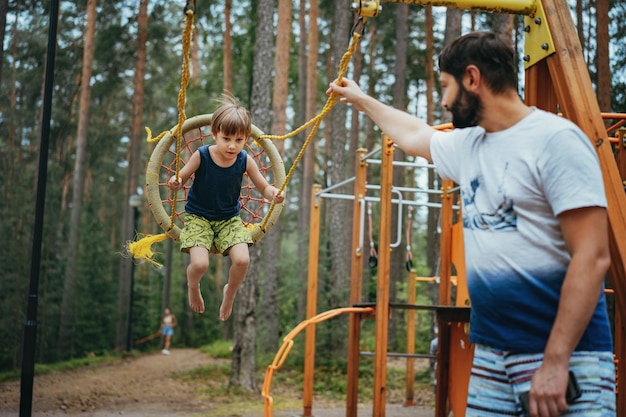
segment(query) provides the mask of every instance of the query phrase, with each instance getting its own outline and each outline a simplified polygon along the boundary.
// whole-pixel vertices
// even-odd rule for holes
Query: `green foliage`
[[[230,370],[230,362],[225,362],[220,364],[214,364],[179,373],[174,376],[184,381],[193,381],[199,384],[205,388],[198,390],[197,394],[211,399],[213,404],[219,404],[216,410],[206,416],[240,415],[248,413],[258,414],[262,412],[262,405],[259,404],[259,397],[239,387],[229,385]],[[260,372],[258,377],[261,378]]]
[[[347,388],[347,368],[342,365],[337,366],[316,366],[314,373],[314,392],[318,395],[337,400],[345,400]],[[373,357],[371,358],[363,358],[360,360],[359,367],[358,395],[360,400],[367,401],[373,399],[375,375],[374,377],[374,370]],[[405,379],[405,371],[403,368],[391,367],[387,367],[387,391],[404,389]],[[429,368],[420,371],[415,374],[415,380],[418,385],[432,385]],[[302,375],[293,374],[295,370],[289,370],[289,376],[285,378],[291,383],[302,385]],[[276,379],[276,386],[282,382],[278,379]]]
[[[216,340],[210,344],[201,347],[200,350],[204,353],[216,358],[230,358],[232,355],[232,341],[226,340]]]
[[[176,375],[177,377],[183,380],[197,380],[199,379],[207,382],[222,380],[230,373],[230,363],[224,363],[219,365],[209,365],[192,369],[192,370],[182,372]],[[227,384],[220,384],[222,390],[225,392],[229,390]]]
[[[57,362],[52,364],[36,364],[34,371],[35,375],[43,375],[55,372],[69,371],[70,370],[83,367],[94,367],[99,364],[108,363],[122,359],[120,355],[112,355],[109,353],[105,353],[101,356],[90,355],[89,357],[76,358],[66,361]],[[7,381],[16,380],[20,378],[20,373],[17,371],[10,371],[6,372],[0,372],[0,383]]]

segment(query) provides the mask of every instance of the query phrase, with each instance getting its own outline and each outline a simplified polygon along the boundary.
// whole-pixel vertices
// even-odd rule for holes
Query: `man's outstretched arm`
[[[421,120],[402,111],[387,105],[364,93],[354,81],[343,78],[339,86],[335,81],[330,84],[327,94],[334,92],[338,94],[341,102],[353,104],[356,109],[367,114],[382,131],[388,136],[404,151],[414,156],[421,156],[431,161],[430,148],[430,141],[433,134],[436,130]]]

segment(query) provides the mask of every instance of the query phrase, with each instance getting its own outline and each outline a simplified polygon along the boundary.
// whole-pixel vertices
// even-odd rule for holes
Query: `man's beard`
[[[457,128],[475,127],[479,123],[482,111],[482,103],[479,96],[468,91],[459,83],[459,90],[455,99],[451,106],[448,109],[453,116],[452,123]]]

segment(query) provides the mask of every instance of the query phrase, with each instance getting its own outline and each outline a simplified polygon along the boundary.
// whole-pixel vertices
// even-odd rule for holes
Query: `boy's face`
[[[218,151],[223,158],[228,159],[236,159],[237,155],[241,152],[246,143],[248,139],[246,135],[242,133],[238,133],[233,135],[227,135],[222,132],[218,132],[214,134],[214,139],[217,146]]]

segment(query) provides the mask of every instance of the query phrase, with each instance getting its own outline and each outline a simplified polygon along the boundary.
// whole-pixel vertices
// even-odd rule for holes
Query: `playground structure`
[[[418,277],[413,269],[408,272],[407,302],[390,304],[390,309],[407,309],[407,347],[405,353],[385,353],[389,356],[406,358],[405,406],[413,406],[414,358],[437,359],[437,389],[435,416],[447,416],[450,410],[455,417],[462,417],[465,412],[467,388],[474,346],[469,342],[465,324],[469,319],[469,296],[466,286],[462,223],[453,219],[458,218],[457,193],[458,187],[449,181],[444,181],[441,190],[403,187],[394,187],[392,183],[392,168],[405,167],[415,169],[428,169],[434,166],[416,161],[410,162],[393,160],[394,145],[385,137],[390,152],[382,160],[372,159],[381,149],[368,153],[363,148],[357,151],[355,176],[325,190],[318,185],[314,186],[312,192],[313,207],[310,219],[309,262],[308,267],[307,318],[284,337],[283,344],[266,370],[262,393],[265,403],[264,416],[272,416],[273,399],[270,394],[272,377],[283,364],[294,345],[294,338],[306,330],[305,366],[303,389],[303,416],[313,416],[313,381],[315,354],[316,325],[343,314],[351,314],[350,344],[352,355],[349,361],[347,416],[356,415],[359,357],[371,352],[360,352],[360,321],[377,318],[378,304],[361,302],[361,281],[363,270],[365,207],[385,200],[390,211],[393,205],[398,205],[399,221],[397,227],[391,224],[389,216],[380,218],[380,234],[390,237],[395,233],[398,238],[394,243],[389,239],[390,251],[400,246],[400,240],[403,206],[427,206],[440,209],[441,232],[440,253],[440,274],[436,277]],[[350,199],[354,201],[351,294],[357,301],[350,307],[338,308],[320,313],[316,312],[320,227],[320,218],[323,199]],[[439,332],[439,351],[437,355],[415,353],[415,310],[429,310],[437,313]],[[367,196],[367,190],[382,190],[382,186],[366,184],[367,166],[382,163],[382,183],[390,184],[390,194],[397,197],[384,200],[379,197]],[[603,120],[618,120],[606,130],[609,140],[616,148],[626,140],[626,114],[602,113]],[[417,281],[439,282],[439,305],[415,305]],[[441,197],[441,203],[430,203],[412,199],[403,199],[399,190],[408,194],[435,193]],[[355,195],[332,193],[338,188],[354,181]],[[377,278],[388,292],[389,286],[389,270]],[[626,167],[626,158],[622,150],[620,163]],[[452,300],[452,286],[456,287],[454,304]],[[448,130],[452,126],[448,124],[437,127]],[[614,294],[614,289],[606,289],[607,294]],[[410,243],[407,230],[406,244]],[[452,265],[457,273],[452,276]],[[616,343],[622,338],[616,334]]]
[[[361,298],[363,266],[365,217],[365,207],[373,202],[381,204],[381,239],[378,247],[398,248],[401,244],[401,227],[404,207],[425,206],[439,208],[450,214],[449,219],[453,218],[453,211],[459,208],[453,204],[452,194],[456,190],[450,182],[446,182],[446,191],[407,187],[392,189],[393,165],[416,169],[433,169],[432,165],[423,163],[421,158],[413,162],[393,161],[394,144],[386,137],[387,146],[367,154],[365,149],[358,149],[356,157],[356,176],[324,190],[318,185],[313,186],[310,225],[307,302],[307,319],[298,325],[287,335],[273,362],[267,369],[262,393],[265,400],[265,416],[271,416],[273,401],[270,392],[272,376],[282,365],[293,344],[294,337],[305,329],[306,333],[304,384],[304,416],[310,416],[313,408],[313,378],[315,358],[315,325],[342,314],[350,314],[350,324],[348,372],[348,402],[353,408],[347,415],[355,415],[357,402],[359,357],[370,352],[360,352],[360,323],[362,319],[375,319],[379,314],[381,288],[389,289],[389,250],[381,250],[378,277],[377,303],[364,303]],[[320,221],[322,201],[324,199],[350,199],[354,201],[351,285],[351,307],[340,308],[320,313],[316,312],[319,256]],[[415,306],[415,284],[417,280],[434,281],[434,277],[418,278],[412,269],[409,273],[408,289],[409,298],[407,303],[395,303],[392,308],[407,309],[407,353],[388,354],[407,358],[406,385],[406,405],[412,405],[413,361],[417,357],[428,358],[432,355],[414,354],[414,309],[438,310],[450,312],[455,310],[429,305]],[[456,272],[464,276],[464,262],[459,256],[463,255],[459,224],[453,227],[456,243],[451,246],[458,249],[451,253],[459,267]],[[383,180],[381,185],[368,185],[365,180],[368,165],[381,164]],[[396,205],[399,219],[397,227],[392,227],[383,210],[386,206],[390,211],[392,203]],[[464,305],[469,301],[463,279],[456,292],[458,305]],[[424,202],[417,194],[434,193],[442,196],[442,203]],[[332,192],[349,183],[354,183],[354,195],[349,195]],[[367,190],[379,190],[380,196],[367,196]],[[391,229],[395,229],[397,240],[391,243]],[[415,195],[414,199],[402,198],[402,192]],[[375,159],[371,156],[383,152],[382,160]],[[388,243],[383,242],[382,235],[390,237]],[[449,281],[457,284],[457,277],[451,277]],[[468,309],[463,307],[463,315],[467,315]],[[380,340],[377,329],[377,345]],[[449,293],[449,285],[444,285]],[[390,301],[387,294],[386,302]]]
[[[319,225],[319,197],[323,195],[319,187],[313,190],[309,266],[309,286],[307,320],[297,328],[298,332],[306,328],[305,372],[303,400],[304,416],[312,416],[312,378],[314,365],[315,337],[314,324],[342,313],[350,313],[346,417],[357,416],[357,404],[360,322],[365,317],[374,315],[376,326],[373,417],[385,416],[386,390],[387,328],[391,308],[419,309],[430,308],[435,310],[439,329],[439,345],[435,413],[437,417],[447,416],[450,410],[457,417],[465,416],[466,396],[473,349],[467,338],[464,325],[469,321],[469,307],[450,305],[452,264],[457,267],[458,293],[464,300],[463,273],[462,228],[452,220],[452,184],[446,181],[442,187],[439,306],[393,305],[389,303],[390,251],[380,248],[391,248],[391,225],[393,142],[383,135],[380,193],[380,216],[377,294],[375,306],[361,302],[362,248],[362,219],[365,201],[365,150],[358,151],[355,184],[350,304],[354,310],[332,310],[332,315],[315,315],[317,263],[315,258],[320,236],[314,233]],[[615,296],[615,352],[618,389],[617,394],[617,415],[626,414],[626,396],[619,392],[626,377],[624,367],[620,365],[626,352],[623,327],[626,314],[624,287],[626,276],[626,198],[623,180],[626,176],[625,133],[626,115],[600,112],[567,4],[557,0],[529,1],[493,2],[488,0],[444,2],[421,0],[405,0],[392,2],[463,8],[525,15],[526,44],[524,56],[525,66],[525,103],[561,115],[575,122],[587,135],[596,149],[603,173],[608,204],[610,247],[612,262],[609,274],[613,289],[608,291]],[[278,358],[268,369],[263,390],[266,416],[270,416],[272,403],[268,379],[282,363],[285,349],[281,348]],[[380,10],[379,1],[354,2],[354,8],[370,17],[377,15]],[[604,124],[605,120],[618,120],[607,129]],[[291,349],[292,342],[286,337],[285,342]]]

